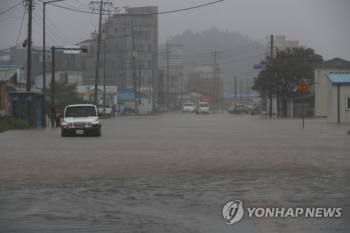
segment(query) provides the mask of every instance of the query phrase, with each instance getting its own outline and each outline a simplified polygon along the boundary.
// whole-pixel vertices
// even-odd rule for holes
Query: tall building
[[[292,48],[301,47],[303,48],[305,46],[300,46],[298,40],[286,40],[286,36],[284,35],[277,35],[279,36],[274,36],[273,49],[274,57],[276,54],[276,50],[282,51],[288,48]],[[266,54],[270,56],[271,51],[270,48],[265,48],[265,54]],[[269,44],[270,46],[270,43]]]
[[[139,7],[131,8],[125,7],[123,12],[120,11],[109,17],[103,25],[101,46],[100,63],[100,68],[106,70],[106,78],[109,84],[118,86],[118,88],[134,88],[134,74],[136,78],[137,88],[140,84],[140,89],[145,89],[149,90],[153,83],[153,78],[155,82],[153,86],[157,87],[158,67],[158,7],[151,7]],[[133,56],[135,56],[135,68],[133,62]]]

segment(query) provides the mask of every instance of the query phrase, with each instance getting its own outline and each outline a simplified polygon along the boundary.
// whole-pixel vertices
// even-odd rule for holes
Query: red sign
[[[296,90],[296,92],[309,92],[309,89],[306,84],[303,80],[301,80]]]

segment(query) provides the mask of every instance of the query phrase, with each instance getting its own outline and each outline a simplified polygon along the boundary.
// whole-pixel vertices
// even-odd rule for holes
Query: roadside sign
[[[306,84],[303,80],[301,80],[298,85],[297,90],[296,88],[296,92],[309,92],[309,89]]]
[[[64,54],[80,54],[81,51],[80,46],[70,45],[72,46],[64,46]]]
[[[254,69],[266,70],[266,65],[262,65],[260,64],[258,65],[254,65],[253,68]]]

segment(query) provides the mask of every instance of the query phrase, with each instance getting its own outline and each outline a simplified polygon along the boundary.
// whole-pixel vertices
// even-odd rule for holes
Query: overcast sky
[[[298,40],[300,45],[312,48],[326,60],[338,57],[350,61],[350,0],[225,0],[214,4],[184,11],[159,15],[159,44],[163,44],[168,36],[174,36],[182,33],[187,29],[192,29],[196,32],[201,32],[215,26],[222,31],[236,31],[253,39],[259,40],[270,35],[285,35],[287,40]],[[46,40],[48,45],[63,45],[74,44],[90,38],[91,32],[98,29],[98,15],[67,10],[50,5],[46,5],[47,27],[47,35]],[[18,43],[23,42],[27,36],[27,18],[24,19],[22,30],[21,25],[24,9],[22,4],[7,12],[2,13],[23,0],[0,0],[0,50],[15,45],[18,37]],[[178,0],[174,1],[166,0],[111,0],[114,7],[128,6],[132,7],[151,6],[158,6],[159,12],[178,10],[215,2],[218,0]],[[42,46],[42,2],[35,0],[36,4],[33,16],[33,40],[35,45]],[[53,3],[61,6],[83,11],[92,12],[89,8],[90,0],[67,0],[61,3]]]

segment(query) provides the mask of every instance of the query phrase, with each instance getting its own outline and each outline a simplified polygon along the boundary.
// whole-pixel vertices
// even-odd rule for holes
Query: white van
[[[196,107],[196,114],[209,114],[209,103],[207,102],[199,102]]]

